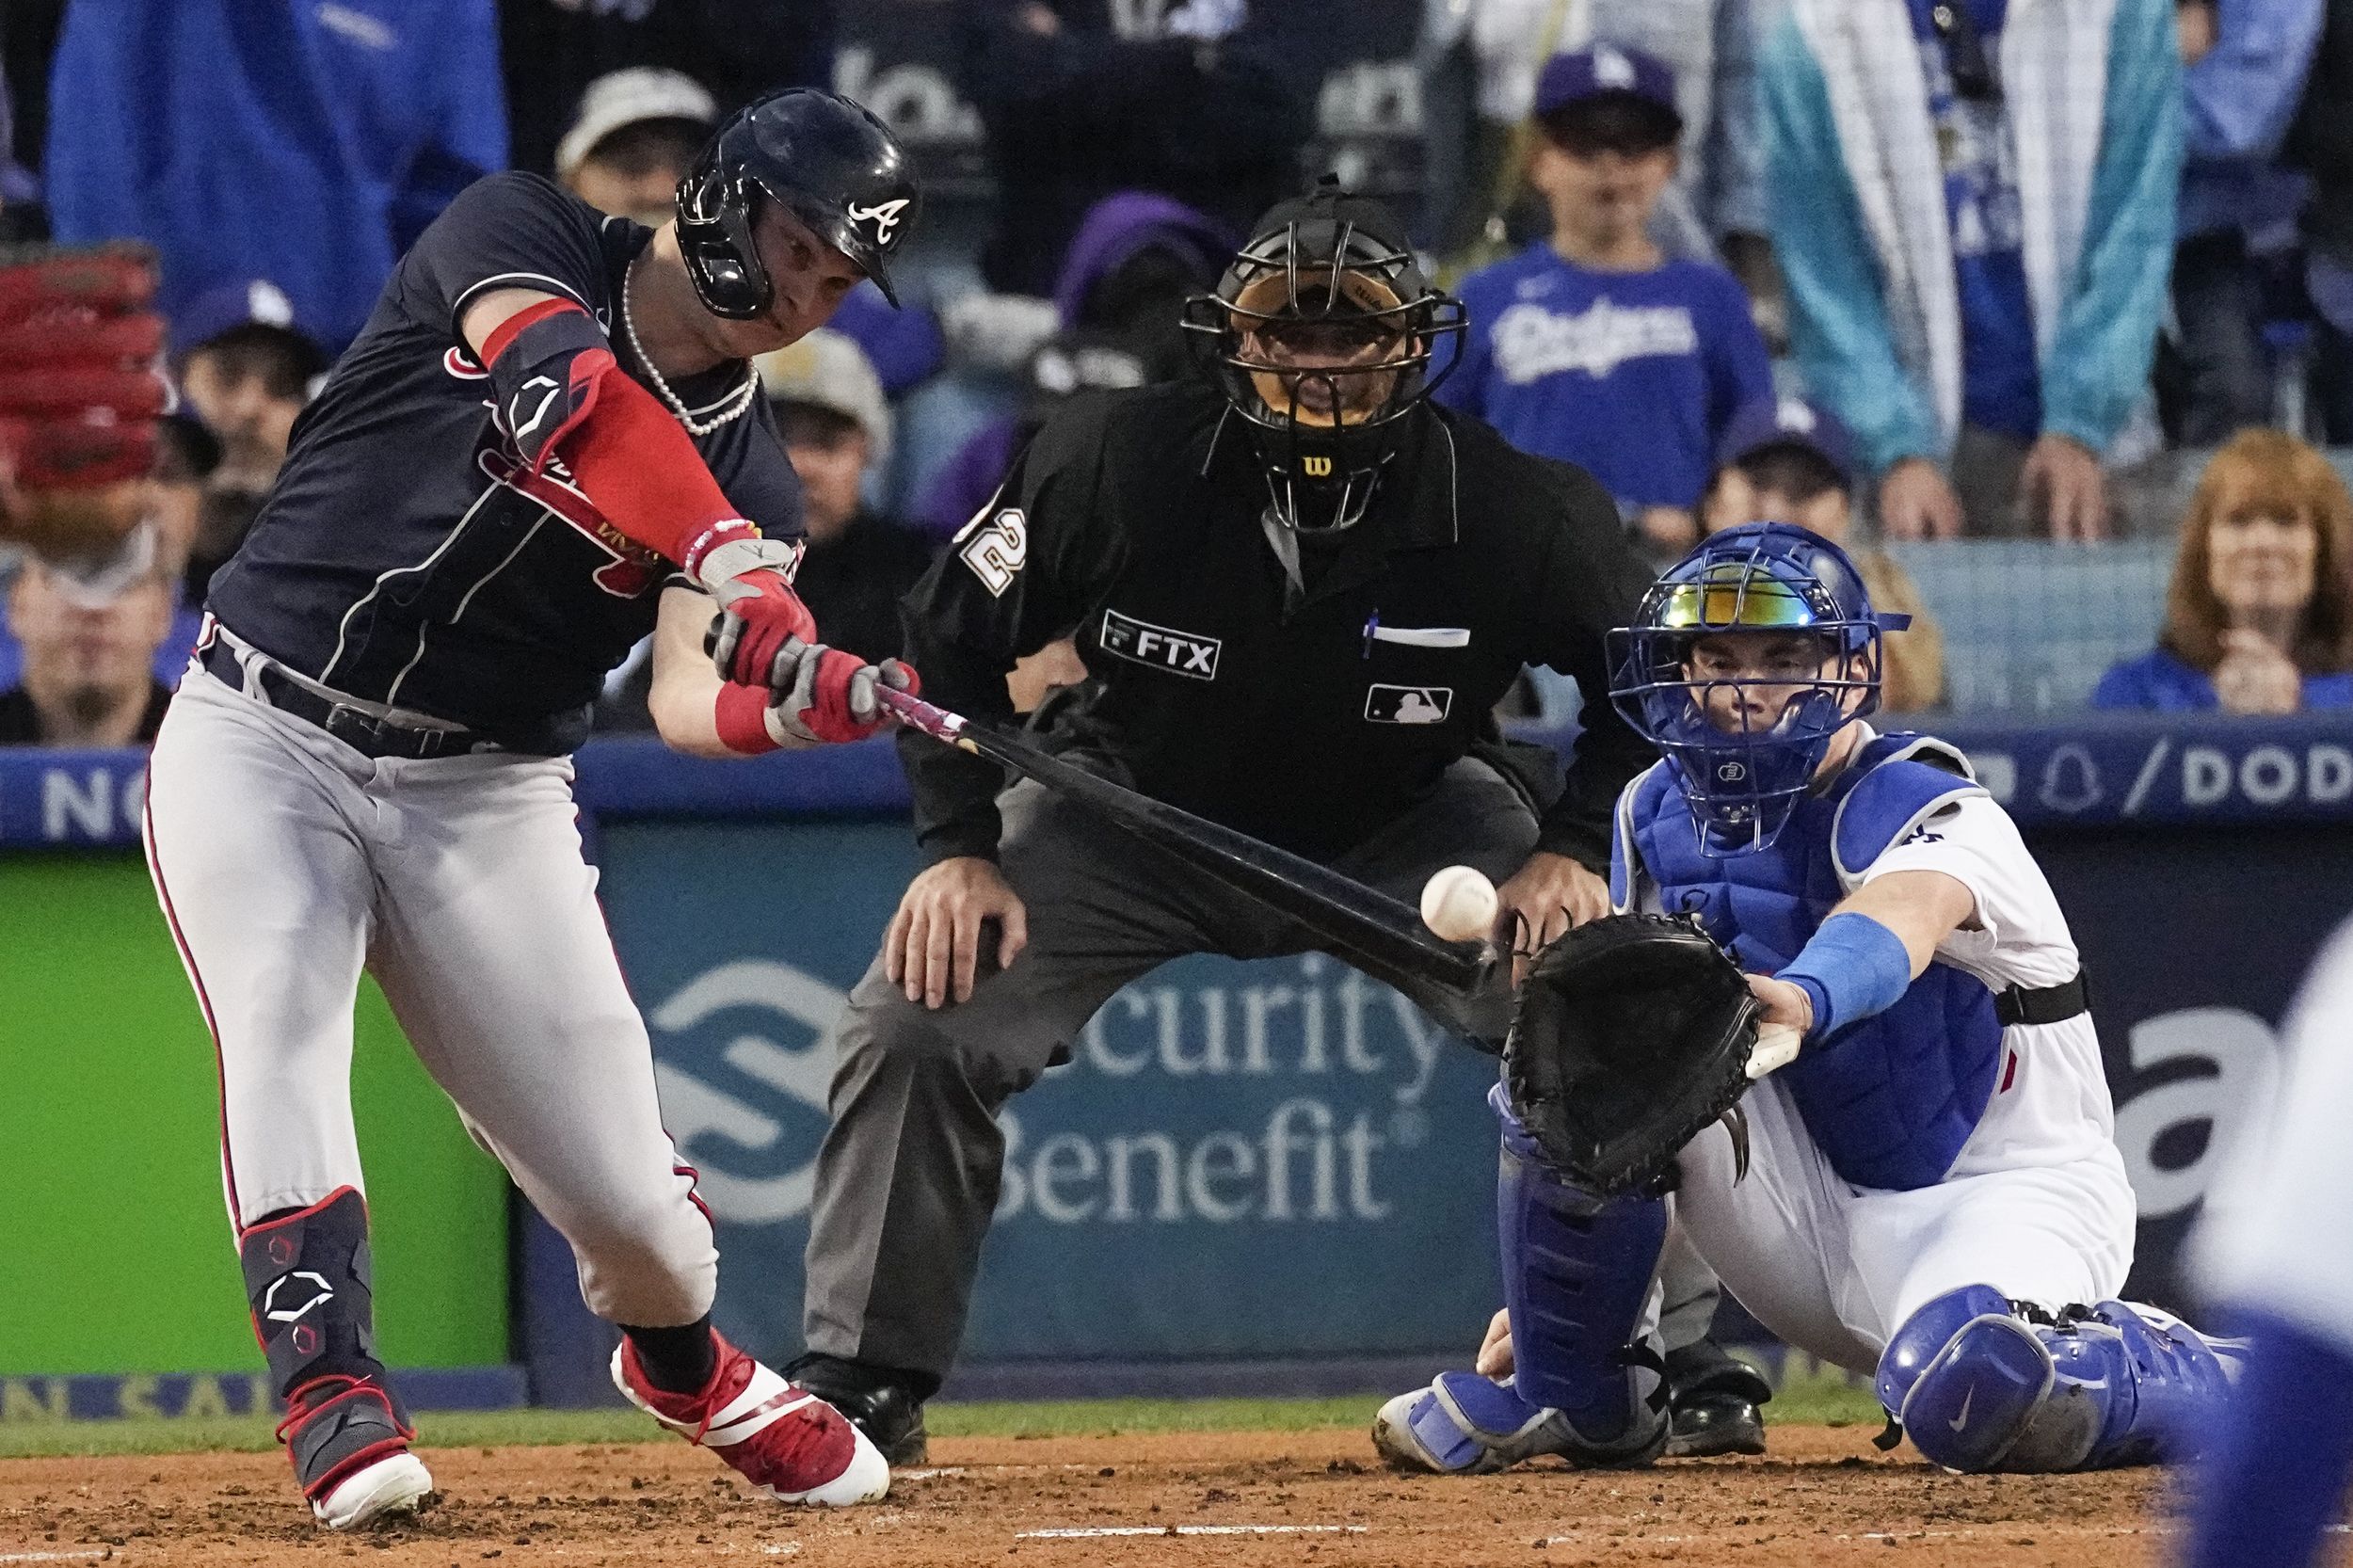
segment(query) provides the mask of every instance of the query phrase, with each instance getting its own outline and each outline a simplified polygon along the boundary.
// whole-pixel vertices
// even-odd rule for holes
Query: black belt
[[[322,696],[264,664],[259,666],[253,690],[271,707],[314,725],[369,758],[415,760],[461,755],[490,747],[495,744],[476,730],[429,728],[397,723]],[[230,685],[246,689],[246,671],[226,640],[217,636],[199,656],[205,670]]]
[[[2068,1019],[2089,1011],[2089,990],[2081,971],[2069,981],[2050,987],[2029,988],[2014,985],[1995,995],[1997,1019],[2003,1026],[2053,1024]]]

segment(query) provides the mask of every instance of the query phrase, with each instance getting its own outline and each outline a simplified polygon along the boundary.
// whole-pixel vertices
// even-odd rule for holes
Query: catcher
[[[1788,524],[1750,524],[1713,536],[1659,579],[1612,645],[1612,700],[1663,756],[1619,797],[1613,836],[1612,918],[1578,929],[1545,950],[1523,993],[1495,1103],[1503,1124],[1499,1210],[1509,1339],[1491,1334],[1481,1375],[1454,1371],[1382,1407],[1372,1435],[1392,1464],[1477,1473],[1549,1452],[1581,1464],[1643,1464],[1662,1448],[1654,1275],[1671,1213],[1743,1305],[1790,1345],[1874,1378],[1880,1400],[1927,1459],[1954,1470],[2067,1471],[2147,1462],[2169,1437],[2209,1426],[2236,1372],[2241,1348],[2117,1296],[2132,1260],[2135,1214],[2075,950],[2057,902],[2012,824],[1953,747],[1924,735],[1874,733],[1883,629],[1849,560],[1833,544]]]

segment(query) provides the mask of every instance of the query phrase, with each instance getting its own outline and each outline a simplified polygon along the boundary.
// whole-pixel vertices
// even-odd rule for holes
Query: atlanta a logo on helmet
[[[869,207],[849,203],[845,216],[854,226],[861,223],[872,224],[873,232],[873,242],[879,248],[888,248],[892,242],[892,232],[901,219],[902,211],[909,204],[909,198],[899,198]]]

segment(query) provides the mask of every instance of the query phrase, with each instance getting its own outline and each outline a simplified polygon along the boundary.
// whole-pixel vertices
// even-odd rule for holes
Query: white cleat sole
[[[1410,1422],[1414,1405],[1431,1394],[1426,1387],[1393,1397],[1379,1407],[1371,1428],[1371,1438],[1377,1451],[1392,1466],[1400,1469],[1428,1473],[1447,1473],[1426,1451],[1414,1434]]]
[[[362,1527],[392,1515],[413,1513],[433,1485],[428,1470],[417,1457],[406,1452],[387,1457],[349,1476],[322,1500],[312,1504],[315,1518],[329,1529],[344,1530]]]

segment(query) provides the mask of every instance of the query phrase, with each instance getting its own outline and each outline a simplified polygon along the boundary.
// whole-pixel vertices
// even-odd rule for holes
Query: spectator
[[[152,524],[136,530],[114,558],[90,571],[73,570],[26,556],[7,594],[8,628],[23,648],[19,684],[0,693],[0,744],[105,747],[152,743],[171,695],[151,667],[171,626],[170,561],[159,548]]]
[[[2353,444],[2353,0],[2329,0],[2322,34],[2313,57],[2302,104],[2287,138],[2288,160],[2309,173],[2313,189],[2302,216],[2302,232],[2308,254],[2307,283],[2321,320],[2315,380],[2329,441]]]
[[[1943,698],[1943,636],[1910,573],[1883,550],[1852,541],[1855,478],[1852,438],[1835,415],[1817,404],[1796,398],[1768,399],[1744,406],[1726,431],[1700,513],[1708,535],[1753,521],[1784,521],[1800,525],[1843,547],[1855,564],[1875,607],[1911,615],[1911,627],[1885,635],[1881,707],[1891,712],[1911,712],[1935,708]]]
[[[966,86],[983,118],[1000,206],[981,266],[990,289],[1016,295],[1046,296],[1084,216],[1102,198],[1122,188],[1160,190],[1237,231],[1296,185],[1302,151],[1314,128],[1311,90],[1290,70],[1317,42],[1310,23],[1332,8],[1314,0],[1200,0],[1156,8],[1112,0],[982,0],[970,8],[963,54]]]
[[[877,374],[854,341],[823,328],[798,343],[762,357],[757,363],[793,468],[801,478],[808,547],[793,585],[815,616],[824,641],[871,663],[896,656],[902,645],[898,600],[931,564],[932,542],[869,511],[862,499],[866,478],[887,461],[892,421]]]
[[[2180,182],[2184,109],[2170,0],[1798,0],[1765,39],[1759,64],[1774,243],[1788,292],[1793,352],[1808,387],[1841,412],[1879,481],[1878,514],[1892,538],[2020,532],[2038,520],[2060,538],[2099,538],[2108,526],[2102,462],[2145,392],[2162,310]]]
[[[50,116],[45,183],[56,237],[72,245],[130,236],[153,244],[162,259],[161,308],[172,316],[217,280],[255,272],[276,280],[326,346],[338,349],[359,331],[397,256],[462,187],[506,164],[505,117],[499,79],[493,0],[408,0],[400,6],[252,5],[241,0],[115,0],[70,7],[55,59],[52,102],[71,110]]]
[[[1551,210],[1549,238],[1465,280],[1460,292],[1470,321],[1452,374],[1435,392],[1441,403],[1485,418],[1517,447],[1583,466],[1602,482],[1654,551],[1677,556],[1699,537],[1693,513],[1716,446],[1737,408],[1773,391],[1769,355],[1737,281],[1713,263],[1667,259],[1648,232],[1654,209],[1676,171],[1681,121],[1668,68],[1641,52],[1601,45],[1552,57],[1535,88],[1537,139],[1528,175]]]
[[[2353,496],[2322,454],[2281,431],[2250,430],[2236,436],[2208,463],[2185,517],[2157,648],[2110,668],[2092,695],[2093,707],[2272,714],[2353,706]]]
[[[691,77],[674,71],[633,67],[597,78],[582,95],[578,115],[555,152],[558,182],[595,208],[658,229],[674,216],[676,189],[718,120],[712,96]]]
[[[325,354],[298,325],[287,293],[264,279],[221,285],[200,296],[173,318],[171,346],[186,405],[219,441],[220,456],[205,480],[202,505],[188,553],[189,589],[199,602],[212,570],[232,554],[262,507],[288,450],[293,425],[329,363]]]
[[[1426,237],[1440,254],[1459,255],[1493,215],[1499,180],[1531,110],[1539,64],[1560,51],[1596,42],[1646,52],[1668,65],[1684,125],[1677,173],[1659,205],[1652,234],[1670,254],[1713,260],[1720,252],[1743,281],[1761,294],[1771,286],[1755,86],[1753,0],[1593,0],[1564,6],[1554,0],[1426,0],[1421,45],[1426,122],[1430,128]]]
[[[2195,447],[2217,447],[2240,428],[2266,424],[2272,415],[2272,378],[2264,339],[2274,251],[2291,244],[2306,182],[2278,163],[2280,145],[2297,107],[2322,20],[2322,0],[2240,0],[2226,8],[2208,0],[2182,0],[2176,13],[2185,62],[2186,148],[2172,273],[2172,322],[2160,354],[2158,390],[2169,439]]]
[[[1236,246],[1236,237],[1205,215],[1168,197],[1130,190],[1109,196],[1090,209],[1064,256],[1053,288],[1058,329],[1026,358],[1023,367],[1024,401],[1017,412],[990,422],[973,434],[928,487],[920,508],[925,528],[944,538],[961,529],[995,490],[1016,454],[1055,408],[1080,392],[1144,385],[1175,377],[1187,368],[1181,319],[1185,299],[1214,287]]]

